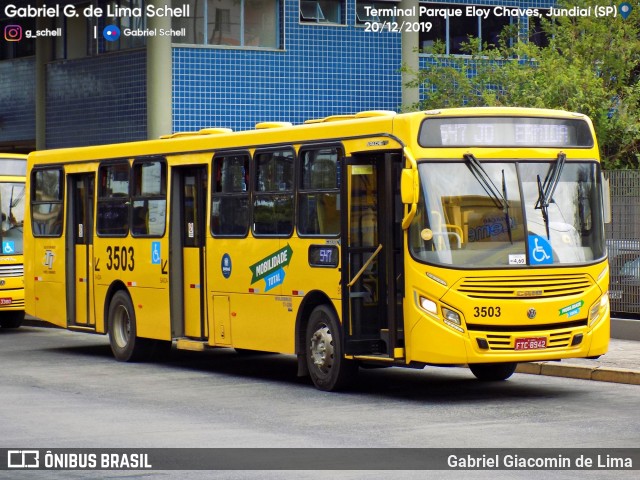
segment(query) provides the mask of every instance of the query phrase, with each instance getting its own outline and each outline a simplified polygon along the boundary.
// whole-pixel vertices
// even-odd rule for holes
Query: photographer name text
[[[142,17],[143,15],[150,18],[157,17],[190,17],[190,5],[186,4],[176,7],[163,6],[159,7],[148,5],[144,9],[140,7],[120,7],[109,4],[104,8],[89,5],[83,8],[76,5],[62,5],[48,6],[45,4],[39,7],[28,6],[20,7],[10,4],[4,7],[4,15],[9,18],[59,18],[63,16],[69,18],[83,16],[87,18],[99,18]]]

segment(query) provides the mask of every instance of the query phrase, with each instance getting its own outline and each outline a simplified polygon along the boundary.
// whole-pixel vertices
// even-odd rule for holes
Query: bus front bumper
[[[455,365],[476,363],[548,361],[572,358],[597,357],[607,352],[610,335],[610,319],[608,310],[592,326],[572,327],[543,331],[492,332],[484,331],[458,331],[446,325],[424,316],[412,327],[407,347],[407,363],[422,363],[444,365]]]

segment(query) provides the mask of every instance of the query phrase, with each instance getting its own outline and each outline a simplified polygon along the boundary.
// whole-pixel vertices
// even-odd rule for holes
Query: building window
[[[54,59],[75,59],[117,51],[144,47],[146,43],[145,29],[147,29],[145,9],[147,0],[93,0],[74,4],[78,16],[66,16],[62,15],[54,20],[52,28],[59,28],[63,35],[54,39]],[[108,41],[105,36],[105,30],[106,26],[116,26],[120,31],[120,36],[113,41]],[[102,9],[103,16],[84,17],[83,12],[90,6]]]
[[[482,6],[477,8],[490,8],[490,13],[487,18],[481,16],[466,16],[467,5],[457,4],[431,3],[420,3],[421,7],[428,9],[462,9],[462,16],[431,16],[424,13],[420,21],[429,22],[433,25],[429,32],[421,32],[419,36],[420,48],[423,53],[431,53],[436,42],[441,42],[445,49],[444,54],[469,54],[470,52],[463,51],[462,47],[464,43],[468,42],[469,37],[480,38],[481,44],[497,45],[499,36],[505,27],[518,22],[517,17],[497,16],[493,14],[493,7]]]
[[[172,42],[189,44],[243,47],[280,48],[281,44],[281,23],[280,0],[174,0],[174,4],[189,5],[190,17],[184,18],[173,17],[172,22],[173,29],[185,29],[186,36],[174,36]]]
[[[307,23],[341,24],[345,24],[345,9],[344,0],[300,0],[300,22]]]
[[[211,228],[213,236],[246,236],[249,226],[249,154],[244,153],[228,154],[214,158],[211,219]]]
[[[166,164],[163,158],[156,160],[149,160],[135,161],[133,165],[133,176],[132,181],[133,187],[131,231],[133,236],[152,236],[159,237],[164,236],[166,220],[166,187],[167,181]]]
[[[545,31],[543,30],[542,25],[541,16],[548,19],[547,14],[549,13],[549,9],[539,9],[541,17],[535,17],[529,17],[529,41],[539,47],[543,48],[549,46],[549,39]]]
[[[116,236],[121,237],[127,235],[129,228],[129,175],[130,167],[128,162],[121,162],[100,166],[98,173],[99,182],[98,191],[97,218],[97,234],[105,236]]]
[[[255,170],[253,216],[253,231],[255,235],[288,236],[293,232],[294,204],[293,195],[294,171],[293,164],[294,156],[292,150],[287,149],[260,153],[255,154]]]
[[[340,158],[343,154],[339,148],[333,147],[302,150],[300,154],[300,179],[298,201],[298,232],[302,235],[332,236],[338,234],[340,229]]]
[[[32,190],[31,206],[32,212],[32,228],[34,237],[59,236],[62,234],[63,217],[63,181],[64,177],[62,169],[58,168],[42,169],[34,170],[32,174],[32,181],[33,185]]]

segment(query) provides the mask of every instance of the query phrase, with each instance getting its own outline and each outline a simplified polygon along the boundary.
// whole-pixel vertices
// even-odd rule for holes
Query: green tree
[[[636,8],[626,20],[621,17],[595,17],[593,7],[601,3],[596,0],[559,0],[557,8],[592,7],[591,16],[541,18],[542,27],[550,43],[543,48],[520,38],[514,29],[505,29],[497,46],[481,45],[477,39],[470,38],[465,47],[467,55],[463,57],[443,54],[443,45],[436,44],[427,60],[429,67],[417,72],[410,72],[413,78],[406,86],[422,88],[423,99],[411,109],[430,109],[463,106],[512,106],[560,109],[584,113],[593,119],[605,168],[639,168],[640,161],[640,8]]]

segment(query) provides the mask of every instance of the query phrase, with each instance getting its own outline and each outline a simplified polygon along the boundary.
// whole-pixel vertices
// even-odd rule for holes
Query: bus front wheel
[[[494,364],[469,364],[469,368],[479,381],[502,381],[507,379],[514,373],[518,363],[496,363]]]
[[[332,310],[324,304],[315,308],[310,315],[306,330],[306,359],[309,372],[314,385],[319,389],[325,391],[332,391],[341,389],[354,379],[358,369],[357,363],[344,357],[340,335],[340,329],[338,321]]]
[[[128,294],[122,290],[115,293],[110,303],[108,315],[110,345],[115,358],[120,361],[137,361],[147,359],[151,351],[151,341],[137,337],[135,311],[131,300]]]
[[[24,312],[5,312],[0,315],[0,327],[7,329],[14,329],[20,327],[24,319]]]

